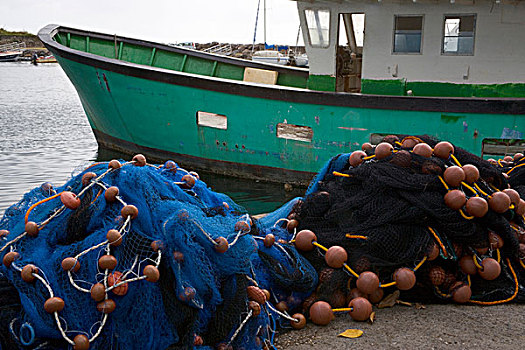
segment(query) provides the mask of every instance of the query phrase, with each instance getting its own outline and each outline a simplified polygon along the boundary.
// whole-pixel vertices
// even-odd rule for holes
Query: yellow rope
[[[462,209],[459,209],[459,211],[463,218],[468,219],[466,220],[470,220],[474,219],[474,216],[468,216],[464,213]]]
[[[450,154],[450,156],[459,167],[463,167],[462,166],[455,156],[452,154]]]
[[[483,191],[478,185],[479,184],[474,183],[474,185],[483,195],[488,196],[488,194]],[[499,191],[498,189],[497,191]]]
[[[477,260],[478,259],[474,256],[472,256],[474,264],[475,264],[477,268],[483,270],[483,266],[481,266]]]
[[[332,309],[333,312],[348,312],[352,311],[352,308],[335,308],[337,309]]]
[[[501,163],[501,161],[503,160],[499,159],[498,158],[497,162],[500,167],[504,167],[503,166]]]
[[[420,261],[422,262],[418,263],[414,269],[414,271],[417,271],[424,263],[427,259],[427,256],[426,256]]]
[[[425,256],[416,266],[413,270],[414,272],[418,270],[424,263],[427,260],[427,256]],[[396,285],[397,284],[396,281],[392,281],[394,282],[386,283],[387,284],[380,283],[379,287],[384,288],[385,288]]]
[[[449,256],[447,251],[446,250],[444,245],[441,241],[439,237],[435,231],[432,228],[428,226],[429,231],[433,234],[434,238],[437,242],[440,247],[442,252],[443,252],[444,256],[447,257]]]
[[[369,238],[366,236],[358,235],[346,234],[345,238],[350,238],[361,239],[366,240]]]
[[[466,187],[473,193],[477,196],[478,196],[477,191],[466,183],[465,182],[461,182],[462,185]]]
[[[402,143],[398,141],[395,141],[395,142],[398,146],[402,146]]]
[[[326,252],[327,250],[328,252],[328,249],[322,245],[316,242],[317,241],[312,241],[312,245],[316,246]]]
[[[500,190],[493,185],[489,183],[489,185],[493,190],[498,191]]]
[[[437,287],[439,286],[434,286],[436,293],[440,295],[445,298],[450,298],[451,296],[451,294],[446,294],[441,292],[441,290]]]
[[[471,278],[469,274],[467,274],[467,279],[469,288],[471,285]]]
[[[520,167],[525,165],[525,163],[521,163],[523,164],[519,164],[515,166],[505,173],[509,174],[516,168]]]
[[[365,157],[362,159],[367,160],[375,158],[375,155],[372,155],[370,156]]]
[[[351,177],[350,175],[342,173],[335,171],[334,170],[332,174],[335,176],[346,177]]]
[[[396,285],[397,283],[394,281],[386,284],[382,284],[382,282],[379,287],[384,288],[385,288]]]
[[[519,282],[516,274],[511,264],[509,259],[507,257],[507,263],[515,281],[515,290],[512,296],[504,300],[495,301],[489,302],[478,301],[474,300],[471,300],[468,302],[480,305],[495,305],[505,303],[511,301],[517,296],[519,289]]]
[[[501,256],[500,251],[499,249],[496,249],[497,255],[497,261],[499,264],[501,260]]]
[[[358,274],[345,263],[343,265],[344,269],[345,268],[354,276],[358,278],[359,278],[359,274]]]
[[[406,140],[408,139],[412,139],[416,140],[421,143],[426,143],[423,140],[415,136],[407,136],[401,140],[401,144],[402,143]]]
[[[525,270],[525,263],[520,259],[519,260],[520,264]]]
[[[449,190],[449,188],[445,181],[444,180],[439,174],[438,177],[442,183],[444,185],[445,189]]]

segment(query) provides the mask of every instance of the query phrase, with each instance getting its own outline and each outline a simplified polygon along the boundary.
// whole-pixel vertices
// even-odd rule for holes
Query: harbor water
[[[58,64],[43,64],[35,66],[27,62],[0,63],[0,216],[11,205],[20,200],[25,192],[45,182],[50,182],[57,186],[63,184],[74,172],[82,169],[94,161],[109,160],[116,155],[99,150],[76,91]],[[201,177],[214,191],[226,193],[235,201],[246,208],[252,215],[272,211],[287,201],[302,194],[305,190],[297,189],[287,193],[281,185],[264,183],[201,173]],[[120,155],[125,160],[130,156]]]

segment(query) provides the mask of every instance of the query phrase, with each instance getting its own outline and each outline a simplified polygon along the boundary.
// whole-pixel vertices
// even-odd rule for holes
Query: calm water
[[[83,167],[95,160],[109,160],[103,151],[99,156],[97,144],[88,123],[78,97],[72,85],[58,64],[44,64],[34,66],[26,62],[0,64],[0,215],[12,204],[18,201],[25,192],[47,181],[57,185],[63,184],[75,169]],[[226,193],[253,214],[272,211],[291,198],[302,194],[302,190],[295,190],[290,193],[285,192],[282,186],[234,179],[206,174],[201,174],[201,178],[215,191]],[[121,156],[126,160],[130,156]]]

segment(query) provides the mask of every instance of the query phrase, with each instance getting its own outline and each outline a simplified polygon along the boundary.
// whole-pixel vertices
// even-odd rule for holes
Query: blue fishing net
[[[9,297],[4,296],[0,317],[0,328],[11,333],[0,338],[5,347],[70,348],[76,341],[89,340],[90,349],[156,349],[179,348],[235,348],[256,349],[272,346],[277,326],[289,327],[290,315],[275,309],[275,304],[284,300],[290,304],[290,309],[311,293],[317,284],[317,272],[289,243],[293,235],[277,223],[288,214],[294,202],[259,221],[252,218],[226,195],[214,192],[198,179],[198,175],[179,168],[173,161],[159,166],[129,162],[113,169],[105,162],[94,164],[75,175],[65,185],[55,188],[47,183],[25,194],[21,201],[7,209],[0,223],[0,230],[8,230],[0,242],[2,259],[0,287],[10,290]],[[260,293],[269,290],[270,300],[259,302],[260,314],[254,305],[253,287]],[[44,305],[53,296],[63,301],[64,308],[49,306],[47,312]],[[65,258],[74,258],[80,265],[79,269],[62,266]],[[120,234],[119,245],[107,239],[109,230],[115,230]],[[111,186],[118,187],[118,196],[106,196]],[[274,235],[276,243],[264,244],[267,234]],[[102,297],[94,295],[95,285],[102,286]],[[138,215],[121,210],[136,207]],[[31,222],[40,228],[37,233],[31,232]],[[63,203],[78,206],[74,209],[64,208]]]

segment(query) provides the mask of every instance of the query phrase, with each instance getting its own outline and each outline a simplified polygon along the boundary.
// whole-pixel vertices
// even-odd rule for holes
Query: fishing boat
[[[46,55],[48,56],[44,56],[38,57],[35,59],[35,63],[37,64],[44,63],[57,63],[57,62],[56,58],[52,55]]]
[[[13,43],[9,43],[1,45],[0,46],[0,62],[14,62],[18,61],[23,53],[23,49],[25,49],[25,43],[21,42],[11,42]]]
[[[523,151],[525,126],[525,50],[525,6],[524,2],[451,0],[445,1],[407,0],[319,1],[296,1],[310,69],[270,65],[118,36],[81,30],[51,24],[40,30],[39,37],[56,58],[76,88],[94,133],[100,146],[131,154],[139,152],[158,160],[173,158],[183,166],[237,176],[273,181],[304,184],[334,154],[356,150],[365,142],[377,143],[384,135],[423,134],[448,140],[473,153],[485,156]],[[364,17],[364,42],[359,46],[354,24],[358,15]]]
[[[294,57],[296,67],[307,67],[308,65],[308,56],[304,53],[300,55]]]
[[[273,50],[262,50],[260,51],[256,51],[252,56],[252,60],[255,61],[273,64],[283,65],[287,65],[289,60],[287,56],[283,55],[281,52]]]

